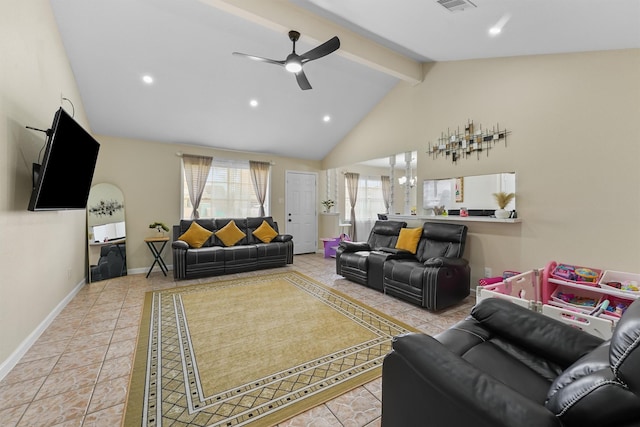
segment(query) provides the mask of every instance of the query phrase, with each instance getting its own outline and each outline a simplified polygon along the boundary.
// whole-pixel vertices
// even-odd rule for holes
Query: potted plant
[[[492,193],[497,203],[499,208],[494,213],[496,218],[503,219],[509,218],[510,212],[505,209],[508,204],[514,199],[516,193],[497,192],[499,193]]]
[[[333,200],[329,199],[325,200],[324,199],[321,203],[324,207],[324,211],[325,213],[329,213],[332,207],[335,206],[335,202]]]
[[[168,232],[169,231],[169,227],[163,223],[161,222],[154,222],[150,224],[149,223],[149,228],[152,229],[156,229],[158,233],[158,237],[164,237],[164,232]]]

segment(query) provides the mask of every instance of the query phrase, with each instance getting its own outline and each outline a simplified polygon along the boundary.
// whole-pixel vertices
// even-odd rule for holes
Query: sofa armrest
[[[416,259],[415,254],[403,249],[399,249],[386,247],[381,247],[379,248],[375,248],[375,250],[385,253],[387,255],[386,259]]]
[[[428,259],[423,263],[425,267],[435,267],[439,268],[446,267],[467,267],[468,263],[467,259],[459,258],[434,257],[433,257]]]
[[[172,242],[172,248],[177,249],[181,249],[185,250],[189,249],[189,245],[187,242],[180,240],[176,240]]]
[[[283,235],[278,235],[274,237],[272,241],[275,242],[284,242],[291,241],[293,237],[291,236],[293,235],[285,234],[281,234]]]
[[[368,251],[372,250],[370,246],[367,242],[358,242],[342,241],[339,245],[343,252],[349,252]]]
[[[383,365],[382,386],[383,401],[382,416],[382,425],[412,427],[422,426],[426,423],[433,426],[518,427],[556,427],[561,426],[560,420],[540,403],[535,402],[520,394],[483,372],[453,353],[432,337],[422,334],[408,334],[394,338],[393,349],[385,358]]]
[[[582,356],[598,347],[603,341],[602,339],[539,313],[498,298],[489,298],[483,300],[472,309],[471,314],[481,325],[493,333],[509,340],[533,353],[566,367],[570,365]]]

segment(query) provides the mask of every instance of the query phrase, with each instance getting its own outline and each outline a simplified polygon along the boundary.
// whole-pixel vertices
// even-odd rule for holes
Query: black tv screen
[[[96,163],[100,144],[70,116],[61,107],[55,114],[52,126],[48,133],[48,139],[42,165],[34,164],[34,185],[29,204],[28,211],[55,210],[85,209]]]

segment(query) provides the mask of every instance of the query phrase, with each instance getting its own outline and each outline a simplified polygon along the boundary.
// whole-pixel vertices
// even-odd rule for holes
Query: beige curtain
[[[381,178],[381,186],[384,205],[386,210],[385,213],[389,214],[389,209],[391,204],[390,195],[390,193],[391,181],[389,176],[382,175]]]
[[[265,216],[264,206],[268,185],[270,166],[270,162],[249,161],[250,167],[250,174],[255,194],[260,204],[259,216]]]
[[[199,218],[199,214],[198,209],[211,167],[213,158],[203,156],[185,155],[182,156],[185,177],[189,193],[190,200],[193,207],[192,218],[195,219]]]
[[[351,237],[352,241],[357,241],[356,230],[355,226],[356,222],[355,208],[356,204],[358,188],[359,173],[352,173],[346,172],[345,176],[347,191],[351,208],[350,215],[351,227]]]

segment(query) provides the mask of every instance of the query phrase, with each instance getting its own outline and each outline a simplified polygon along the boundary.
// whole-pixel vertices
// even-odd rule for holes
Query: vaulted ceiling
[[[471,0],[407,0],[390,2],[378,0],[108,0],[50,0],[93,133],[98,134],[171,143],[175,142],[317,160],[324,158],[400,80],[418,85],[422,78],[422,62],[634,48],[640,48],[640,0]],[[295,51],[300,55],[337,35],[342,47],[333,53],[304,65],[304,71],[313,89],[301,91],[294,76],[279,66],[231,55],[234,51],[283,61],[293,48],[287,34],[292,28],[302,34]],[[439,3],[454,5],[468,3],[464,10],[452,12]],[[498,25],[502,31],[494,36],[488,31]],[[147,83],[142,80],[146,75],[154,81]]]

